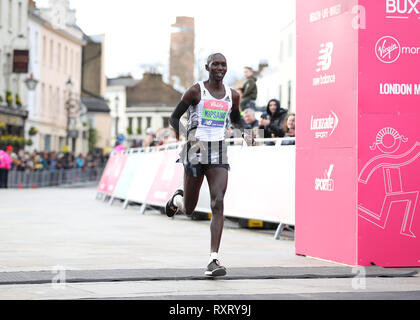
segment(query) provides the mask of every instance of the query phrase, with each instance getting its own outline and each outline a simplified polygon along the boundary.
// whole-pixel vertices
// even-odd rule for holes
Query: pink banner
[[[127,158],[127,154],[120,153],[116,153],[111,155],[108,161],[101,179],[97,189],[98,192],[104,193],[108,195],[112,195],[116,187],[126,162]]]
[[[300,130],[297,137],[296,212],[296,253],[354,265],[411,266],[420,266],[420,220],[418,195],[420,190],[420,135],[418,128],[420,117],[420,76],[416,70],[420,70],[420,39],[414,30],[420,30],[420,1],[394,0],[317,0],[311,1],[297,0],[297,119]]]
[[[184,170],[182,164],[176,162],[179,157],[179,150],[173,150],[169,151],[165,151],[165,153],[158,171],[155,177],[152,185],[146,199],[146,203],[156,205],[160,205],[164,206],[176,190],[180,188],[183,182],[183,176]]]

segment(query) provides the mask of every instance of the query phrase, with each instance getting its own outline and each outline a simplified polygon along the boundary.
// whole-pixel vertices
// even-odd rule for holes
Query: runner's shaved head
[[[210,65],[215,59],[216,58],[222,57],[226,62],[226,59],[224,55],[220,53],[213,53],[215,54],[211,54],[208,58],[207,61],[207,65]]]

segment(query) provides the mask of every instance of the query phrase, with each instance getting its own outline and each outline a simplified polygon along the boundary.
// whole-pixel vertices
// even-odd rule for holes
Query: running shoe
[[[218,260],[214,259],[207,267],[207,269],[205,273],[206,276],[213,277],[225,276],[227,272],[226,273],[226,268],[220,264],[220,263]]]
[[[172,217],[176,215],[178,211],[178,209],[175,205],[173,201],[174,201],[175,196],[180,195],[183,197],[184,193],[183,194],[183,190],[177,190],[168,202],[167,202],[165,211],[168,217]]]

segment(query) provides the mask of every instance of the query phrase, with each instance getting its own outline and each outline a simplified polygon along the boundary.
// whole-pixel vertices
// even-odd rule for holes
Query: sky
[[[77,23],[87,35],[105,34],[105,72],[108,77],[115,77],[121,74],[131,73],[135,78],[141,78],[142,73],[152,65],[166,77],[168,72],[171,25],[175,23],[176,16],[189,16],[195,18],[195,34],[196,38],[195,53],[198,67],[203,71],[206,58],[210,53],[221,52],[227,57],[228,65],[227,83],[242,77],[244,66],[258,67],[259,62],[265,59],[269,62],[278,59],[279,41],[276,34],[295,17],[295,0],[214,0],[210,1],[192,0],[70,0],[70,7],[76,10]],[[49,0],[36,0],[37,6],[47,7]]]

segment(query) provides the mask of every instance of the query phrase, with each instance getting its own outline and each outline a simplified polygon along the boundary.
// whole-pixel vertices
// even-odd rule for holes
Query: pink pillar
[[[420,207],[419,203],[420,177],[420,39],[420,1],[398,0],[297,0],[297,119],[298,125],[296,167],[296,253],[351,265],[408,266],[420,266]]]

